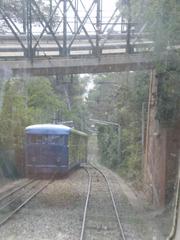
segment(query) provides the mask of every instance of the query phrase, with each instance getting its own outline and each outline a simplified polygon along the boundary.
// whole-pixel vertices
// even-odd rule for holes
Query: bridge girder
[[[33,59],[39,55],[46,57],[47,55],[51,55],[44,46],[43,38],[48,36],[53,44],[56,48],[56,56],[70,56],[74,48],[78,44],[82,44],[78,41],[82,37],[84,37],[86,44],[89,48],[89,54],[96,56],[100,56],[105,48],[111,44],[111,37],[114,33],[116,27],[120,26],[117,36],[122,34],[122,25],[125,30],[125,34],[126,36],[124,40],[120,38],[119,41],[122,41],[126,46],[125,50],[129,53],[129,49],[132,49],[131,44],[131,37],[134,38],[134,32],[132,36],[131,26],[133,25],[128,23],[128,18],[124,23],[123,14],[123,6],[117,5],[115,6],[111,16],[110,16],[105,21],[105,17],[103,14],[103,2],[106,0],[89,0],[85,5],[83,0],[49,0],[49,6],[47,3],[43,6],[39,5],[38,0],[22,0],[20,8],[22,7],[22,20],[15,21],[14,16],[10,15],[6,7],[2,5],[0,9],[0,15],[8,30],[14,37],[18,46],[22,50],[23,56],[33,61]],[[38,26],[39,31],[36,35],[35,29]],[[58,36],[63,36],[61,41]],[[45,8],[47,11],[43,12]]]
[[[0,71],[11,72],[11,75],[18,75],[27,74],[37,76],[59,75],[89,73],[115,72],[136,71],[138,70],[153,69],[154,64],[152,55],[150,54],[130,54],[132,55],[125,54],[107,55],[103,55],[99,58],[94,56],[88,57],[90,56],[83,56],[83,58],[79,57],[73,58],[68,57],[56,58],[58,57],[52,58],[35,58],[33,62],[22,60],[12,61],[8,60],[4,61],[1,61]]]

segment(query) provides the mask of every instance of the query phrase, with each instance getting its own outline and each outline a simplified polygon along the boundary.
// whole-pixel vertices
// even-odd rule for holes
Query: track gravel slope
[[[71,173],[68,177],[57,180],[50,185],[26,206],[16,215],[0,229],[0,239],[4,240],[79,240],[80,238],[81,227],[83,218],[83,212],[86,198],[88,183],[87,173],[82,169],[80,169]],[[121,178],[111,171],[101,166],[101,168],[107,177],[111,185],[118,211],[120,216],[127,240],[165,240],[165,236],[162,235],[158,228],[156,216],[153,216],[153,213],[150,209],[145,211],[141,203],[130,188],[125,184]],[[109,212],[106,208],[108,205],[102,193],[101,207],[98,202],[97,211],[91,212],[94,216],[90,219],[98,219],[99,215],[98,208],[104,209]],[[96,239],[101,240],[108,239],[98,234],[94,234],[94,223],[89,221],[88,226],[92,234],[89,235],[92,240]],[[101,193],[102,191],[99,177],[96,178],[98,190],[97,195],[98,199],[101,199]],[[111,223],[111,218],[110,222],[102,225],[103,228],[105,226],[104,233],[109,228],[113,227]],[[96,232],[99,228],[99,224],[96,229]]]

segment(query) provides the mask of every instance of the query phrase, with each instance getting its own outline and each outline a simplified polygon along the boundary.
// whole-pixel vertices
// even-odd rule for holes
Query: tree
[[[27,115],[28,115],[25,101],[24,90],[22,86],[22,81],[20,80],[16,80],[16,83],[14,80],[10,80],[8,81],[7,81],[5,86],[3,103],[1,112],[0,117],[0,143],[1,147],[6,147],[7,149],[12,148],[14,148],[15,144],[19,142],[19,136],[23,136],[23,126],[25,126],[27,122]],[[22,145],[22,140],[21,143]]]
[[[23,30],[27,29],[26,28],[27,20],[27,15],[28,1],[30,0],[8,0],[10,1],[5,0],[1,0],[0,2],[0,6],[2,10],[3,13],[15,23],[17,28],[21,31],[22,31],[21,24],[23,24]],[[51,0],[50,1],[44,0],[36,0],[35,2],[40,10],[42,15],[46,18],[46,22],[50,19],[50,15],[51,19],[50,23],[51,27],[57,27],[59,23],[58,21],[60,12],[56,11],[53,15],[54,16],[51,16],[53,10],[54,10],[53,6],[51,4]],[[45,25],[44,20],[39,13],[35,5],[33,4],[34,2],[32,1],[31,15],[32,17],[31,19],[33,24],[38,22],[39,30],[40,32]],[[7,28],[5,21],[1,21],[1,31],[8,31]],[[0,11],[0,19],[4,20],[3,19],[1,14],[2,14]]]
[[[179,106],[180,102],[180,91],[179,78],[180,66],[179,68],[180,60],[180,56],[179,49],[175,46],[179,45],[180,37],[180,2],[175,0],[171,1],[165,0],[156,1],[158,0],[151,1],[146,1],[146,7],[147,7],[145,12],[144,17],[148,23],[148,28],[151,34],[154,41],[154,58],[156,62],[155,68],[157,73],[158,83],[158,103],[157,118],[160,122],[160,124],[165,124],[170,127],[177,124],[179,120],[180,114]],[[152,23],[153,18],[153,25]]]
[[[122,1],[120,6],[125,6],[125,9],[123,13],[126,19],[128,19],[130,13],[131,15],[131,22],[137,22],[136,17],[141,26],[145,26],[142,33],[148,33],[148,38],[153,40],[153,49],[154,47],[153,55],[155,63],[155,67],[157,74],[159,87],[158,88],[159,97],[158,102],[158,109],[157,118],[163,123],[171,124],[177,122],[180,114],[178,109],[180,96],[177,92],[180,92],[178,76],[180,71],[180,54],[179,50],[180,32],[180,2],[176,0],[168,1],[170,0],[151,0],[141,1],[129,0],[127,1]],[[129,10],[131,11],[129,14]]]
[[[23,136],[24,134],[24,128],[28,125],[34,123],[41,123],[52,122],[55,113],[60,109],[65,112],[65,106],[62,100],[55,94],[53,89],[49,80],[44,78],[35,78],[28,81],[28,82],[23,79],[12,79],[6,82],[4,93],[3,105],[0,116],[0,143],[1,147],[5,148],[10,149],[22,148],[24,140]]]
[[[84,96],[86,85],[86,79],[79,77],[81,76],[75,75],[68,75],[66,76],[59,76],[59,78],[56,78],[52,79],[52,83],[53,87],[54,88],[57,95],[63,100],[66,107],[66,111],[62,112],[62,111],[59,112],[57,118],[60,121],[73,121],[74,125],[74,127],[80,130],[85,130],[85,118],[87,117],[86,110],[86,105],[84,100]]]
[[[35,79],[31,79],[27,85],[27,105],[33,116],[33,121],[37,123],[41,123],[52,122],[54,117],[55,113],[61,110],[61,112],[67,112],[65,104],[62,99],[58,96],[56,94],[49,80],[45,78],[33,78]]]

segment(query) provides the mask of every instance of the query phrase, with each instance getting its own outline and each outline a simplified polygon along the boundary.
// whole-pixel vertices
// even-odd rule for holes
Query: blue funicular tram
[[[71,169],[80,165],[80,163],[87,161],[87,146],[88,136],[84,133],[64,125],[54,124],[38,124],[36,125],[32,125],[25,128],[26,143],[25,146],[26,161],[25,166],[26,176],[28,177],[41,176],[42,173],[44,177],[45,176],[49,176],[55,173],[61,174],[66,173],[71,170]]]

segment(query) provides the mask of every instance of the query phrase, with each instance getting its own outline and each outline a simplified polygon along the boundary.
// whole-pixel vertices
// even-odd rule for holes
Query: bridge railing
[[[149,34],[144,31],[141,32],[138,30],[143,28],[137,23],[131,23],[123,15],[123,6],[121,9],[120,5],[115,5],[114,10],[108,17],[103,14],[103,4],[105,0],[90,0],[85,2],[82,0],[50,0],[48,5],[46,0],[43,5],[39,5],[37,0],[22,0],[16,5],[17,13],[10,13],[6,0],[0,7],[0,44],[0,57],[26,57],[32,60],[34,57],[43,56],[95,55],[99,57],[102,54],[119,53],[144,51],[148,51],[152,46],[153,42],[149,38]]]

